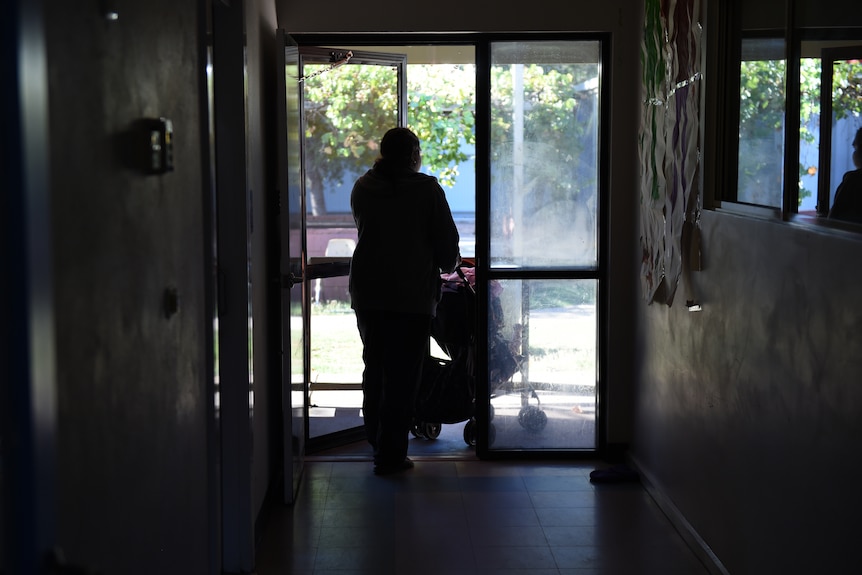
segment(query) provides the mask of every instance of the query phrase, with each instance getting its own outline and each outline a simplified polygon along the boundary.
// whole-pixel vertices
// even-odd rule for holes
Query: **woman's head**
[[[380,147],[380,153],[382,160],[394,167],[406,167],[414,170],[418,170],[421,164],[420,142],[417,136],[407,128],[399,127],[388,130],[381,140]]]

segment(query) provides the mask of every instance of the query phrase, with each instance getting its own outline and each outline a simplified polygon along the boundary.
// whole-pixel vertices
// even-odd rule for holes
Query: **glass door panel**
[[[599,42],[518,42],[493,45],[491,79],[491,267],[539,268],[544,267],[595,267],[597,260],[597,233],[599,73]]]
[[[488,415],[487,446],[489,450],[593,450],[597,448],[596,417],[598,369],[597,311],[600,276],[598,231],[600,190],[599,155],[602,44],[598,41],[497,42],[491,45],[490,223],[488,284]]]
[[[463,258],[474,258],[476,239],[476,135],[475,128],[476,106],[476,48],[471,45],[419,45],[367,46],[366,50],[379,53],[387,50],[405,54],[407,58],[406,78],[407,124],[421,139],[423,157],[422,172],[436,177],[444,191],[460,235],[460,251]],[[475,436],[473,423],[438,424],[418,421],[413,433],[411,453],[462,454],[472,446],[466,437]],[[312,415],[318,414],[321,418],[353,414],[361,401],[361,393],[348,396],[345,392],[352,384],[339,379],[346,366],[333,366],[339,369],[319,373],[319,379],[313,379]],[[318,299],[320,308],[330,314],[338,314],[340,304],[326,293],[330,288],[323,282]],[[327,210],[350,211],[345,187],[343,200],[336,204],[332,198],[327,198]],[[355,338],[356,349],[362,352],[354,323],[345,326],[345,335]],[[430,354],[436,358],[448,358],[432,338],[430,342]],[[381,278],[385,280],[385,273],[398,273],[398,261],[381,267]],[[315,326],[312,353],[326,353],[316,344],[319,330]],[[334,410],[332,406],[335,396],[340,396],[341,406]],[[433,433],[425,433],[424,423],[436,426]],[[309,243],[317,230],[309,227]],[[338,381],[339,389],[327,382]],[[345,51],[349,47],[337,46]],[[347,359],[341,353],[339,359]],[[313,369],[312,377],[318,377]]]
[[[785,58],[785,42],[783,38],[758,37],[742,39],[740,74],[740,120],[738,152],[737,201],[745,203],[781,208],[784,171],[783,153],[784,145],[785,86],[786,65]]]
[[[303,240],[306,257],[306,302],[308,306],[307,347],[307,391],[309,451],[363,437],[361,407],[362,349],[347,289],[349,263],[358,238],[350,208],[350,194],[354,181],[370,167],[378,155],[378,141],[388,129],[404,124],[405,69],[406,57],[400,54],[375,53],[339,48],[301,47],[302,68],[303,152],[304,217]]]
[[[538,280],[504,279],[495,281],[490,290],[492,294],[488,332],[489,349],[490,415],[489,444],[494,449],[594,449],[596,445],[596,401],[597,361],[596,280]]]

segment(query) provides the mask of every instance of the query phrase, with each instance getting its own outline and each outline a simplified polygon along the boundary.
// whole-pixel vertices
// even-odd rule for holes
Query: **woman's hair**
[[[380,150],[381,160],[394,166],[410,166],[412,162],[413,152],[419,149],[420,145],[419,139],[410,129],[402,127],[397,127],[387,131],[383,137],[380,144]]]
[[[859,128],[856,133],[852,143],[853,148],[862,147],[862,128]]]

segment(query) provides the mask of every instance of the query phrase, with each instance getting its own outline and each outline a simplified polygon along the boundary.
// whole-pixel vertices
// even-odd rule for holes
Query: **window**
[[[740,66],[738,168],[737,177],[737,201],[757,205],[781,208],[784,166],[783,162],[785,103],[785,44],[783,38],[743,38],[742,43],[742,56]]]
[[[862,123],[862,29],[794,28],[788,41],[784,30],[758,26],[758,16],[741,3],[742,21],[738,44],[738,67],[729,80],[727,101],[738,106],[727,115],[738,119],[738,135],[729,135],[728,156],[736,160],[736,179],[721,194],[721,207],[814,224],[844,225],[828,217],[838,186],[847,172],[855,169],[852,142]]]
[[[854,162],[854,149],[857,145],[856,134],[862,126],[862,42],[852,43],[841,42],[840,47],[818,46],[812,42],[805,42],[803,47],[815,47],[814,51],[818,58],[802,58],[801,66],[809,66],[820,73],[819,166],[817,173],[816,212],[821,215],[830,215],[845,218],[849,214],[836,214],[832,209],[835,204],[835,193],[845,174],[858,167]],[[803,100],[803,111],[806,106],[813,108],[815,104]]]

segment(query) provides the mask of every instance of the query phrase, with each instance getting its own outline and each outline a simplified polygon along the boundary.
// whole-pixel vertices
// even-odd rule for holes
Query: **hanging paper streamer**
[[[671,306],[683,269],[683,228],[687,221],[692,225],[699,212],[699,106],[701,82],[700,53],[702,29],[700,23],[700,0],[645,0],[645,21],[641,57],[643,80],[643,95],[639,147],[641,167],[641,246],[642,250],[641,281],[644,298],[650,303],[657,300]]]

